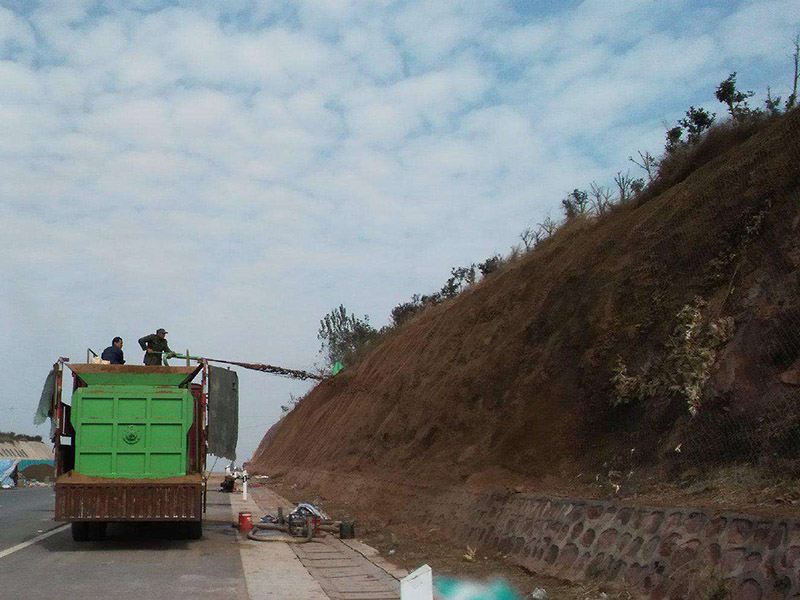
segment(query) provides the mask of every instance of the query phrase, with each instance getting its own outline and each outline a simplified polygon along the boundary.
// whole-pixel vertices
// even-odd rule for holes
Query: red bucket
[[[242,533],[247,533],[253,528],[251,512],[243,511],[239,511],[239,528]]]
[[[321,533],[321,528],[322,522],[321,518],[315,516],[311,516],[311,522],[313,534],[315,536],[319,536]]]

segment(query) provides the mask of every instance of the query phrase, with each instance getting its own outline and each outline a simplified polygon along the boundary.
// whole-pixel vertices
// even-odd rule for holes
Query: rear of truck
[[[207,368],[203,363],[195,367],[139,366],[92,364],[66,364],[73,374],[74,388],[70,403],[58,401],[56,447],[57,453],[56,520],[71,522],[73,538],[77,541],[103,539],[108,522],[180,522],[189,538],[199,538],[202,534],[206,428]],[[200,383],[191,383],[199,374],[203,375]]]

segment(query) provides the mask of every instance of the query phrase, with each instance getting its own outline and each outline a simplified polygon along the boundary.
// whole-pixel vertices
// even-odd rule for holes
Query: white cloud
[[[800,10],[795,0],[775,0],[768,2],[750,0],[744,2],[742,8],[725,18],[717,33],[725,56],[732,58],[758,58],[768,60],[780,60],[785,57],[790,40],[800,33]]]
[[[343,32],[340,44],[347,57],[355,63],[363,74],[379,81],[388,81],[402,76],[404,64],[399,50],[387,37],[386,32],[377,27],[347,29]]]
[[[22,64],[9,60],[0,61],[0,80],[3,84],[0,88],[0,102],[4,106],[15,104],[26,104],[36,100],[41,91],[41,83],[31,69]]]
[[[112,335],[124,335],[130,359],[136,361],[135,338],[159,326],[168,326],[176,345],[208,354],[307,367],[316,359],[316,328],[319,317],[341,301],[381,325],[393,304],[439,286],[451,266],[477,261],[514,243],[518,230],[556,207],[564,192],[628,168],[627,156],[639,149],[657,152],[662,139],[661,118],[677,118],[689,105],[708,98],[731,64],[743,60],[753,86],[764,88],[788,49],[788,34],[799,22],[790,2],[745,3],[702,20],[688,3],[594,1],[522,18],[507,2],[356,2],[253,3],[247,11],[218,2],[121,2],[109,13],[93,17],[90,3],[51,1],[24,15],[0,8],[0,282],[0,354],[0,377],[14,385],[0,395],[0,404],[28,402],[44,371],[59,353],[80,357],[88,344],[99,349]],[[243,376],[243,414],[278,415],[278,406],[302,384]],[[261,432],[256,427],[243,437],[244,454],[252,450]]]
[[[0,7],[0,49],[11,50],[14,52],[19,52],[25,55],[35,46],[35,38],[34,33],[30,26],[21,18],[8,9]]]

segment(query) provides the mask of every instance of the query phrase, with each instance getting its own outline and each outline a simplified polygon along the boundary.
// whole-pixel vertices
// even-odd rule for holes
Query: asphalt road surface
[[[63,525],[53,521],[54,493],[49,487],[0,491],[0,597],[4,600],[75,598],[86,600],[141,597],[158,600],[207,599],[248,599],[248,594],[235,532],[231,527],[231,508],[227,496],[211,491],[203,538],[199,540],[180,539],[179,531],[168,526],[112,524],[108,526],[107,539],[101,542],[73,542],[69,527],[41,539],[36,538]],[[35,539],[35,543],[23,545]]]
[[[25,541],[59,525],[53,521],[54,493],[51,487],[39,487],[35,488],[24,488],[9,490],[0,490],[0,552]]]

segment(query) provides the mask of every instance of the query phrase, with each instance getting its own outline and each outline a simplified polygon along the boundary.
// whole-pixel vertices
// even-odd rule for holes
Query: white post
[[[415,570],[404,578],[400,580],[400,594],[401,600],[433,600],[433,592],[432,571],[430,567],[426,564]]]
[[[247,484],[248,478],[247,471],[243,470],[242,474],[243,480],[243,501],[247,501],[248,497],[248,482]]]

